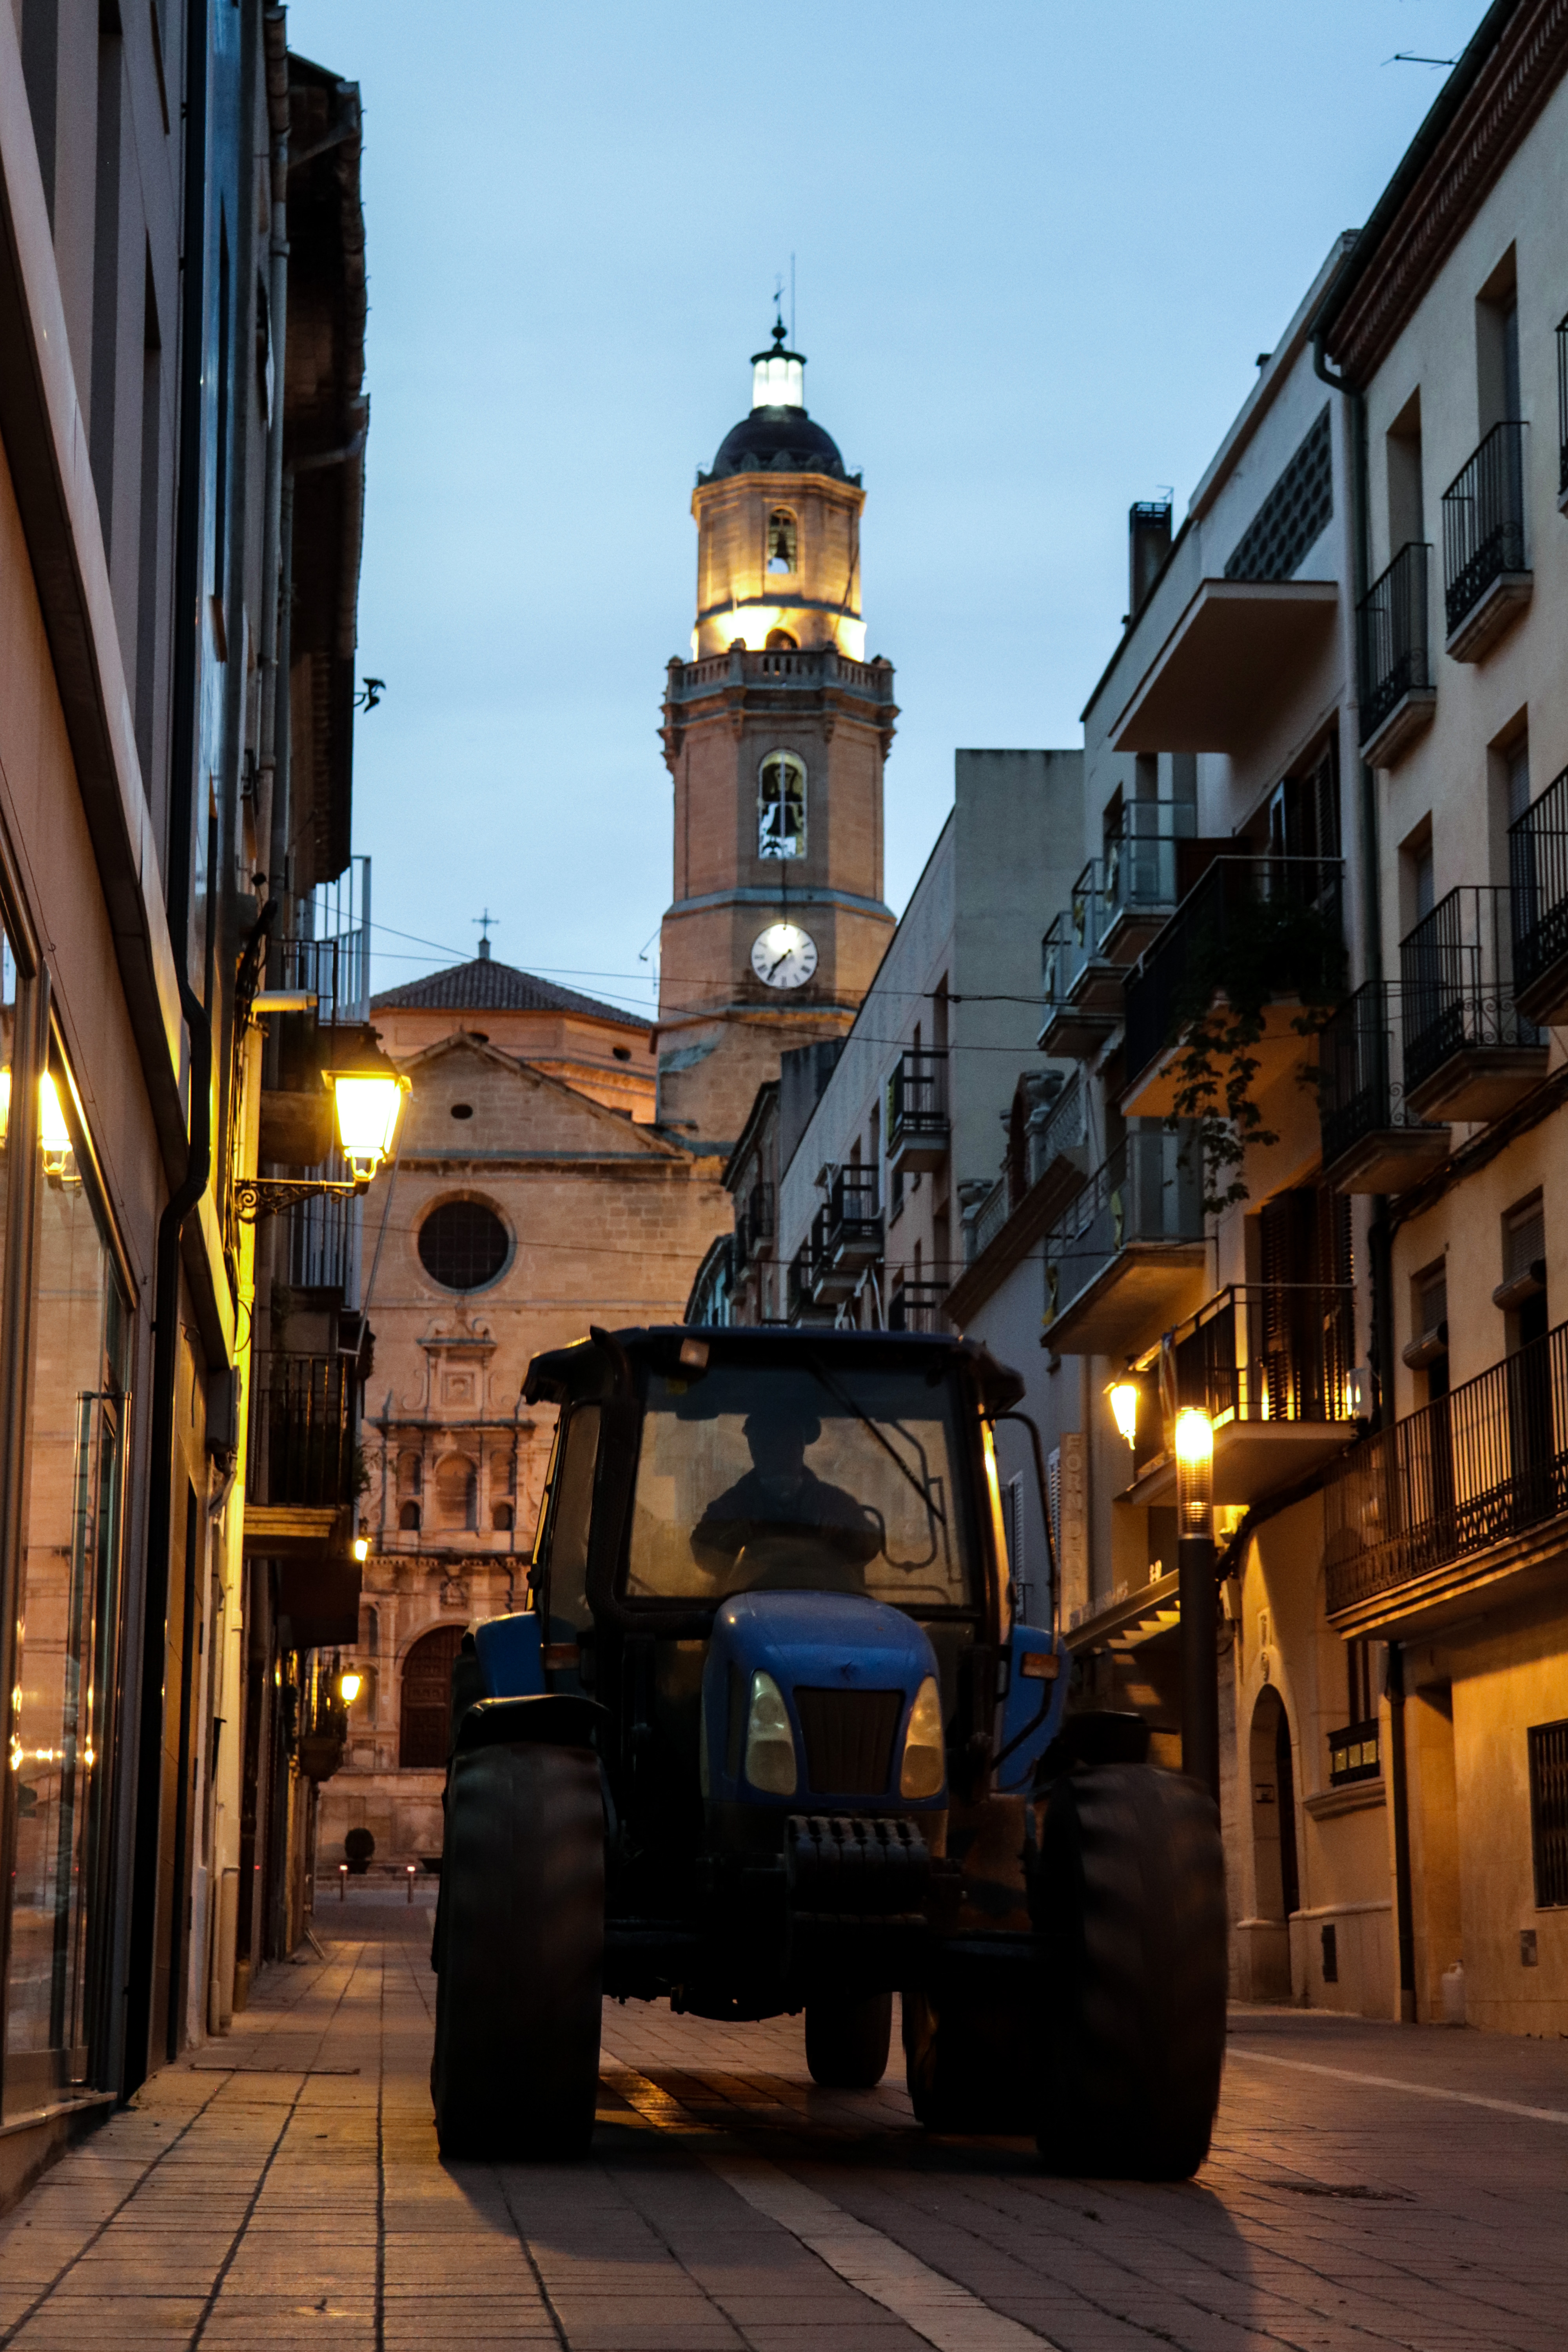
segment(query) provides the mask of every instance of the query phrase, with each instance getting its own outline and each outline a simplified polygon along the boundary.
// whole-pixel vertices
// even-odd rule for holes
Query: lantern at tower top
[[[805,357],[784,347],[785,331],[781,318],[775,320],[771,348],[752,354],[753,381],[752,409],[782,406],[805,410],[804,389]]]

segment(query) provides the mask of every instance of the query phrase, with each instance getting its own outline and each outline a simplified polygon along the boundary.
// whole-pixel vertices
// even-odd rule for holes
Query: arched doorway
[[[1253,1715],[1250,1739],[1250,1769],[1255,1871],[1255,1915],[1259,1922],[1277,1923],[1283,1933],[1259,1946],[1255,1960],[1254,1997],[1289,1997],[1291,1988],[1287,1922],[1300,1905],[1292,1749],[1289,1718],[1278,1690],[1270,1684],[1260,1692]],[[1263,1973],[1276,1979],[1269,1984],[1258,1980]]]
[[[417,1639],[406,1654],[402,1671],[399,1763],[403,1769],[442,1769],[447,1763],[450,1737],[450,1694],[452,1667],[462,1640],[463,1627],[454,1624],[438,1626]]]

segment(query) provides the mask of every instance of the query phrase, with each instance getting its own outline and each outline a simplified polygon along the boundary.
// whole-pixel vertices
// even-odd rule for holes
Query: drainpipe
[[[1415,2017],[1413,1906],[1405,1722],[1403,1657],[1399,1643],[1389,1644],[1386,1690],[1390,1705],[1391,1790],[1394,1840],[1400,2018],[1412,2022]],[[1358,614],[1369,585],[1369,471],[1364,393],[1329,369],[1324,353],[1324,329],[1320,325],[1312,339],[1313,367],[1318,377],[1346,400],[1352,432],[1351,517],[1353,593]],[[1392,1423],[1394,1391],[1391,1243],[1388,1197],[1373,1196],[1368,1234],[1372,1297],[1371,1349],[1377,1386],[1375,1422],[1379,1427]],[[1384,970],[1375,775],[1364,760],[1358,760],[1363,874],[1361,911],[1364,978],[1381,982]],[[1354,646],[1359,701],[1360,630]]]
[[[200,596],[203,546],[204,366],[207,299],[206,176],[209,48],[207,0],[186,0],[178,466],[174,604],[176,624],[172,682],[170,793],[166,898],[182,1011],[189,1037],[187,1169],[160,1217],[156,1241],[146,1565],[142,1611],[135,1825],[122,2096],[129,2098],[149,2072],[159,1905],[165,1680],[178,1357],[181,1232],[208,1183],[211,1166],[212,1035],[206,1009],[188,980],[189,928],[203,601]],[[184,1908],[182,1889],[171,1889],[172,1898]]]

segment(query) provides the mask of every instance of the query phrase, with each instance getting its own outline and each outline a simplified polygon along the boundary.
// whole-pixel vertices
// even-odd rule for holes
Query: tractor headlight
[[[784,1698],[773,1676],[758,1671],[752,1679],[744,1758],[744,1773],[748,1781],[760,1791],[783,1796],[794,1795],[797,1783],[797,1769],[794,1737]]]
[[[910,1717],[900,1778],[900,1793],[907,1799],[927,1799],[941,1793],[944,1779],[944,1742],[940,1696],[936,1681],[929,1675],[921,1682]]]

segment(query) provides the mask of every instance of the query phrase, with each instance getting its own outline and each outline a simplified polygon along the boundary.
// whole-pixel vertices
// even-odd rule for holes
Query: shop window
[[[439,1771],[446,1765],[450,1741],[452,1667],[460,1647],[464,1628],[459,1625],[442,1625],[416,1640],[405,1660],[402,1677],[399,1736],[400,1768]]]
[[[806,842],[806,772],[803,761],[794,753],[774,751],[763,761],[759,779],[758,856],[763,859],[794,859],[805,856]]]
[[[37,1150],[39,1164],[32,1226],[33,1337],[28,1378],[24,1531],[16,1620],[21,1634],[12,1705],[9,1801],[14,1805],[6,2022],[6,2105],[36,2105],[86,2074],[94,1959],[100,1952],[105,1764],[115,1733],[106,1711],[116,1686],[128,1319],[106,1229],[89,1179],[91,1161],[75,1090],[63,1061],[54,1056],[34,1121],[6,1089],[0,1232],[16,1152]],[[4,1028],[7,1082],[16,1042],[14,967],[4,952]]]

